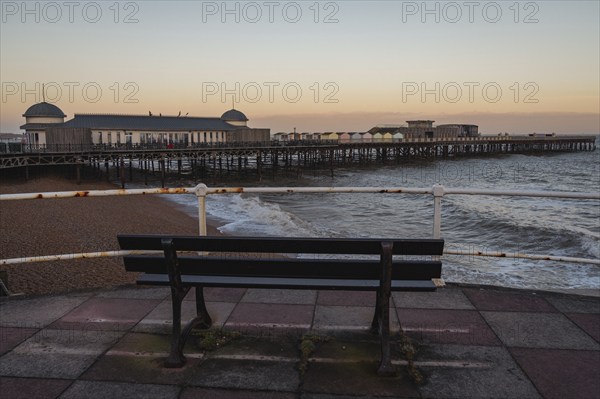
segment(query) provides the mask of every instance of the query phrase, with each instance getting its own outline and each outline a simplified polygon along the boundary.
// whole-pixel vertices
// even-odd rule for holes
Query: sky
[[[26,108],[45,99],[61,108],[69,120],[76,113],[145,114],[219,116],[233,106],[247,115],[251,127],[270,128],[272,132],[364,131],[378,124],[402,124],[411,119],[429,119],[441,123],[479,124],[482,134],[547,132],[600,134],[600,1],[307,1],[106,1],[1,1],[0,46],[0,74],[1,86],[0,133],[20,133]]]

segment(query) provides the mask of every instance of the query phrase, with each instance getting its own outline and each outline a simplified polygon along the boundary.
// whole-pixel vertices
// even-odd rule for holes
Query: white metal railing
[[[206,214],[206,196],[240,193],[272,194],[279,193],[283,194],[302,193],[352,193],[433,195],[434,202],[432,238],[441,238],[441,214],[442,198],[446,195],[474,195],[561,198],[587,200],[600,200],[600,193],[563,192],[559,191],[526,191],[502,190],[449,188],[436,184],[429,188],[383,187],[208,187],[202,183],[194,187],[174,188],[129,189],[81,191],[10,194],[0,195],[0,201],[83,197],[96,197],[130,195],[167,194],[184,194],[197,195],[199,208],[199,235],[207,235]],[[547,255],[535,255],[518,253],[496,252],[480,252],[446,249],[443,254],[479,256],[521,258],[526,259],[560,261],[600,265],[600,259],[594,259]],[[108,251],[102,252],[53,255],[6,259],[0,259],[0,265],[71,259],[123,256],[141,251]]]

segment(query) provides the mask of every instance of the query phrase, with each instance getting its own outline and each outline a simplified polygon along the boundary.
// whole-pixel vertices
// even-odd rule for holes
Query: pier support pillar
[[[77,160],[76,165],[76,184],[79,185],[81,184],[81,160]]]
[[[166,158],[162,157],[159,162],[160,163],[161,175],[161,187],[164,188],[165,188],[165,178],[166,172],[165,168],[166,164],[165,159]]]
[[[125,182],[126,180],[125,175],[125,171],[124,158],[122,158],[120,159],[120,163],[119,170],[120,168],[121,187],[123,189],[125,189]]]
[[[130,157],[129,162],[129,178],[130,182],[133,182],[133,159],[134,158]]]

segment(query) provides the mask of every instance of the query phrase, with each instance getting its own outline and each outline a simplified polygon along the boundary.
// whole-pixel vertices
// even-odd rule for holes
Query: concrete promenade
[[[379,351],[378,340],[367,332],[374,311],[375,293],[353,293],[334,291],[288,291],[249,289],[206,289],[209,310],[215,322],[215,332],[192,337],[186,346],[187,365],[180,369],[164,369],[161,362],[168,350],[171,314],[169,289],[126,287],[112,290],[80,292],[56,296],[13,298],[0,301],[0,398],[227,398],[312,399],[364,397],[427,398],[600,398],[600,297],[471,286],[450,285],[433,293],[394,293],[391,320],[395,332],[394,361],[398,369],[398,377],[380,378],[375,373]],[[184,304],[184,319],[192,317],[194,306],[192,292]],[[405,334],[400,334],[399,320]]]

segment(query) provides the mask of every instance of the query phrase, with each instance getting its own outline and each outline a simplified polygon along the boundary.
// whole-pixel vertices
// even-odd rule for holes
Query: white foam
[[[277,204],[263,201],[259,196],[251,195],[236,194],[215,196],[207,202],[207,214],[228,222],[218,229],[224,233],[243,235],[247,234],[271,236],[310,236],[319,234],[309,224],[291,213],[284,210]]]
[[[222,224],[218,229],[225,234],[246,235],[282,236],[316,236],[320,233],[308,223],[291,213],[284,210],[277,204],[263,201],[258,195],[237,194],[207,196],[206,207],[207,216],[217,220]],[[194,217],[198,217],[198,205],[196,197],[192,195],[171,195],[169,199],[183,206],[186,212]]]

